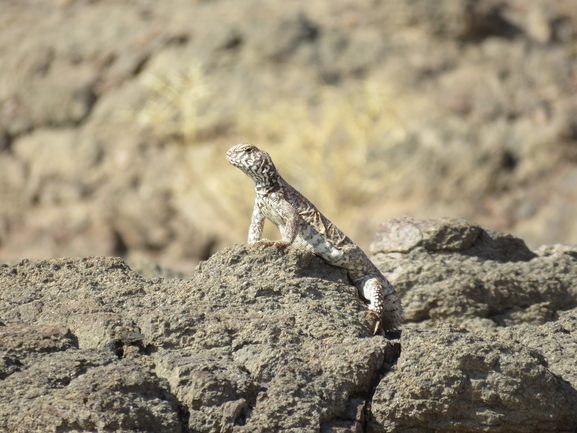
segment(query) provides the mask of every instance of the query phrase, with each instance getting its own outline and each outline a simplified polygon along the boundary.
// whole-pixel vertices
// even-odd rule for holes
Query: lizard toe
[[[382,321],[374,311],[370,310],[368,314],[370,315],[368,316],[375,320],[375,325],[373,331],[373,335],[375,335],[381,331],[382,331]]]
[[[271,240],[267,239],[260,239],[260,240],[254,243],[253,245],[256,246],[271,246],[275,245],[275,242]]]
[[[289,245],[290,247],[290,243],[286,241],[284,241],[280,240],[282,241],[277,241],[272,244],[272,246],[277,247],[275,248],[283,249],[288,247]]]

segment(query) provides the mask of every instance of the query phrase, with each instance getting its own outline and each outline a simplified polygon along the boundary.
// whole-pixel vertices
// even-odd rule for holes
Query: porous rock
[[[440,323],[450,323],[469,329],[483,328],[524,323],[540,324],[556,318],[557,312],[577,307],[577,261],[572,248],[546,248],[541,256],[529,250],[522,240],[507,234],[492,232],[463,220],[447,219],[418,220],[405,217],[383,223],[379,228],[371,248],[374,253],[373,260],[380,270],[392,280],[396,288],[402,295],[406,322],[423,327],[430,327]]]
[[[120,428],[124,431],[267,431],[283,428],[312,432],[338,425],[361,426],[362,417],[350,407],[362,408],[378,375],[392,362],[399,345],[381,336],[372,337],[367,309],[345,277],[346,273],[307,253],[256,247],[239,246],[226,249],[200,265],[191,280],[143,279],[117,258],[72,258],[0,266],[0,316],[7,355],[4,359],[18,359],[18,366],[5,366],[4,391],[14,405],[5,406],[0,422],[13,431],[66,428],[102,430]],[[46,350],[12,352],[13,340],[26,329],[36,340],[49,339]],[[36,409],[53,415],[24,422]],[[98,393],[87,397],[85,389],[103,389]],[[42,391],[34,391],[39,383],[50,382]],[[63,376],[54,386],[49,380]],[[122,415],[108,409],[112,404]],[[73,397],[74,407],[67,403]]]
[[[372,400],[368,432],[417,432],[440,431],[469,432],[558,432],[573,431],[577,426],[577,402],[575,357],[577,353],[577,257],[575,247],[559,245],[542,247],[536,252],[529,251],[522,240],[509,235],[489,231],[463,220],[445,219],[418,220],[404,217],[382,223],[372,248],[374,261],[391,279],[402,297],[406,318],[401,344],[401,354],[395,366],[378,384]]]
[[[447,218],[442,219],[420,220],[408,216],[384,221],[378,228],[374,241],[369,250],[374,254],[381,252],[385,253],[394,252],[406,253],[417,247],[422,247],[430,251],[455,251],[468,249],[477,239],[481,232],[481,228],[464,220]]]
[[[542,358],[521,345],[511,341],[494,340],[490,335],[484,336],[454,329],[439,328],[433,331],[405,330],[402,340],[402,352],[395,367],[379,384],[373,397],[372,408],[373,418],[368,431],[375,432],[415,432],[438,431],[467,432],[535,432],[572,431],[577,425],[577,391],[569,384],[551,372]]]
[[[407,253],[419,247],[431,252],[456,252],[468,256],[474,256],[484,259],[507,262],[516,261],[527,261],[537,256],[526,245],[524,241],[509,234],[501,233],[483,229],[479,226],[462,219],[452,218],[442,218],[422,220],[406,216],[385,221],[379,227],[370,248],[372,254],[396,252]]]
[[[117,431],[178,432],[182,431],[175,400],[169,392],[166,380],[157,377],[149,361],[131,359],[119,360],[113,353],[75,348],[46,354],[25,365],[5,378],[0,389],[0,431],[13,432],[45,431],[49,432],[64,431]]]
[[[487,230],[462,220],[415,220],[406,218],[384,223],[383,227],[397,227],[399,245],[415,244],[403,252],[381,248],[372,259],[395,284],[407,312],[400,342],[372,334],[366,306],[342,271],[305,252],[258,246],[228,247],[200,264],[189,280],[152,265],[137,268],[154,279],[136,274],[119,257],[67,258],[0,266],[0,400],[0,431],[101,431],[264,432],[273,431],[343,433],[367,431],[415,432],[442,431],[469,432],[568,432],[577,429],[577,371],[574,360],[577,355],[577,257],[575,247],[556,245],[530,252],[520,239]]]
[[[525,324],[513,326],[500,330],[499,338],[505,341],[511,341],[521,344],[542,356],[545,364],[551,372],[568,382],[577,390],[577,370],[576,366],[577,352],[577,308],[559,313],[559,319],[540,326],[534,326]]]

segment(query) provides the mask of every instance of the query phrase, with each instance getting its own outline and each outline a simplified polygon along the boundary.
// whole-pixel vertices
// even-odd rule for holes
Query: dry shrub
[[[210,90],[206,83],[205,75],[201,65],[197,64],[190,67],[185,72],[175,71],[168,71],[160,76],[149,73],[143,73],[142,83],[152,91],[152,95],[141,110],[135,113],[134,119],[143,126],[151,126],[160,137],[168,137],[179,138],[189,143],[194,141],[197,133],[204,125],[210,121],[210,117],[207,113],[210,97]]]

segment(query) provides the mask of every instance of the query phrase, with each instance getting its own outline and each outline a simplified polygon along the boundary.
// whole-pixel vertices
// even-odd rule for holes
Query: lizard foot
[[[371,311],[369,311],[369,316],[376,321],[375,326],[373,331],[373,335],[375,335],[381,332],[382,332],[382,324],[381,320],[375,312]]]
[[[273,241],[268,239],[262,239],[258,241],[253,245],[257,245],[270,246],[278,248],[285,248],[289,246],[290,244],[289,242],[282,240],[277,241]]]
[[[273,246],[275,242],[271,240],[264,238],[259,240],[252,245],[257,246]]]
[[[274,247],[283,249],[288,247],[289,245],[290,247],[290,243],[286,241],[280,240],[282,241],[277,241],[273,243],[273,245]]]

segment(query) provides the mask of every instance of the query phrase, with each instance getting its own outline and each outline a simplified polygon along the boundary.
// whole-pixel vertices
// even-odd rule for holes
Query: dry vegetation
[[[266,107],[238,110],[238,115],[233,119],[234,127],[216,139],[199,144],[198,133],[215,121],[214,113],[218,113],[218,99],[211,91],[211,84],[200,67],[196,66],[183,73],[170,73],[160,76],[144,76],[144,83],[152,90],[151,97],[143,109],[134,115],[138,122],[152,127],[156,134],[167,142],[183,143],[183,160],[187,161],[186,176],[179,188],[182,205],[192,211],[189,204],[203,200],[208,201],[227,226],[244,238],[253,204],[252,184],[238,171],[228,167],[224,158],[226,149],[240,141],[251,142],[268,151],[285,179],[302,192],[345,231],[354,238],[363,227],[367,215],[383,197],[385,192],[413,168],[396,166],[388,158],[390,151],[397,146],[402,146],[407,136],[395,110],[395,101],[389,94],[386,87],[376,82],[365,82],[346,93],[328,86],[322,87],[313,103],[302,101],[276,101]],[[269,229],[265,235],[275,237]]]
[[[152,126],[160,137],[180,137],[190,143],[194,141],[198,130],[202,128],[206,118],[201,112],[203,106],[210,94],[206,85],[203,71],[201,66],[197,64],[192,66],[184,73],[176,71],[167,72],[161,76],[148,73],[143,73],[143,84],[152,90],[153,96],[148,100],[143,109],[136,113],[136,121],[145,126]]]

